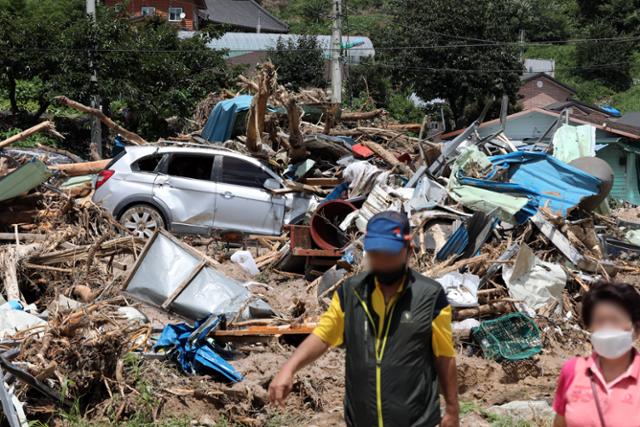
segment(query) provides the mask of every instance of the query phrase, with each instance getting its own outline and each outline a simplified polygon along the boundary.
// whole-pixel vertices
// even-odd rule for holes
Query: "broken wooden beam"
[[[55,101],[77,110],[97,117],[107,127],[117,133],[121,134],[123,138],[136,145],[140,145],[147,144],[147,141],[137,134],[126,129],[115,122],[104,114],[101,110],[87,106],[76,101],[74,101],[64,96],[59,96],[54,98]]]
[[[111,159],[103,159],[105,160],[100,160],[89,162],[74,163],[53,165],[49,167],[51,169],[63,172],[68,176],[77,176],[93,174],[97,173],[101,171],[110,163]]]
[[[387,163],[393,167],[397,167],[400,172],[410,178],[413,174],[413,171],[405,164],[399,160],[388,150],[377,143],[369,140],[362,140],[361,143],[370,149]]]
[[[0,269],[5,292],[7,300],[17,300],[24,301],[20,291],[18,277],[18,270],[20,262],[31,254],[31,253],[40,248],[40,245],[33,243],[32,244],[20,245],[14,245],[6,247],[4,249],[0,254]]]
[[[610,262],[597,260],[591,257],[584,255],[572,245],[568,238],[549,221],[545,218],[541,212],[538,212],[529,218],[540,230],[558,249],[564,256],[576,266],[582,270],[592,273],[599,272],[599,268],[603,268],[607,273],[611,274],[616,272],[616,266]]]
[[[330,178],[306,178],[304,181],[305,184],[313,186],[319,186],[334,187],[341,184],[343,181],[339,178],[332,177]]]
[[[252,326],[240,329],[216,330],[211,334],[215,337],[263,336],[272,336],[298,334],[310,334],[317,325],[314,323],[305,323],[300,325],[261,326]]]
[[[473,318],[491,315],[499,315],[511,312],[511,305],[507,302],[497,302],[495,303],[490,303],[473,308],[457,309],[453,310],[453,318],[457,321],[464,320],[469,318]]]
[[[345,122],[343,121],[347,121],[370,120],[384,115],[385,111],[384,109],[376,109],[371,111],[365,112],[343,112],[340,116],[340,121]]]
[[[15,135],[0,141],[0,149],[10,145],[14,143],[25,139],[39,132],[43,131],[55,136],[61,139],[64,139],[64,136],[57,132],[55,128],[54,123],[50,121],[44,121]]]

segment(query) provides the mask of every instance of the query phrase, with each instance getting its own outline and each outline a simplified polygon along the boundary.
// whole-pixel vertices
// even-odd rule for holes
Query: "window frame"
[[[171,22],[181,22],[183,19],[180,15],[185,12],[183,7],[173,6],[172,6],[168,8],[168,21]],[[172,10],[173,10],[175,14],[175,10],[179,10],[179,12],[177,15],[177,19],[173,19],[171,18],[172,14]]]
[[[270,171],[263,167],[241,158],[229,155],[219,154],[216,158],[214,165],[214,179],[217,183],[227,185],[233,185],[239,187],[257,189],[263,191],[269,191],[264,188],[264,182],[262,186],[250,186],[239,184],[223,182],[224,166],[224,158],[230,158],[249,164],[249,165],[262,171],[267,177],[265,179],[274,179],[282,186],[282,182],[278,179],[274,177],[274,174],[270,173]]]
[[[157,10],[155,6],[141,6],[141,16],[156,16],[156,14]],[[145,10],[150,11],[152,11],[152,13],[145,13]]]
[[[166,158],[166,154],[162,153],[154,152],[154,153],[147,155],[141,157],[132,162],[130,166],[132,172],[139,173],[146,173],[157,174],[161,172],[163,166],[163,162]],[[146,160],[157,155],[159,158],[158,162],[156,166],[153,171],[149,171],[143,170],[139,168],[139,162]]]
[[[216,156],[212,154],[200,153],[176,152],[170,152],[169,155],[162,159],[161,164],[158,168],[158,172],[173,178],[187,179],[210,182],[215,182],[214,178],[215,170],[216,170],[215,166]],[[196,178],[169,174],[169,168],[170,164],[176,156],[187,156],[206,157],[212,159],[210,174],[208,179]]]

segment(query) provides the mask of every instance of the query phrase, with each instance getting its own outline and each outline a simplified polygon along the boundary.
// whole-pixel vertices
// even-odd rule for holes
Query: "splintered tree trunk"
[[[261,144],[261,133],[257,117],[258,113],[257,100],[258,94],[253,99],[249,111],[247,121],[246,145],[249,152],[253,153],[257,153]]]
[[[57,170],[64,172],[68,176],[78,176],[83,175],[94,174],[99,172],[105,168],[112,159],[105,159],[96,161],[64,164],[54,165],[49,168]]]
[[[383,115],[385,111],[382,109],[377,109],[372,111],[366,112],[343,112],[340,117],[340,121],[344,122],[347,121],[370,120],[378,117]]]
[[[258,90],[252,101],[249,111],[247,122],[246,145],[250,152],[255,153],[260,151],[261,140],[265,125],[265,119],[269,97],[275,92],[277,85],[277,76],[275,67],[271,62],[267,62],[262,65],[258,75]]]
[[[300,129],[300,125],[301,113],[296,101],[292,96],[287,103],[287,110],[289,126],[289,146],[290,144],[289,153],[290,161],[296,163],[305,159],[308,153],[305,146],[303,136]]]
[[[53,99],[56,101],[63,104],[80,111],[94,116],[99,118],[102,123],[110,129],[121,135],[130,142],[136,145],[140,145],[147,144],[147,141],[135,133],[130,131],[119,125],[104,114],[101,110],[87,106],[78,102],[72,100],[64,96],[60,96]]]
[[[339,104],[331,104],[327,109],[325,116],[324,134],[329,135],[331,131],[331,129],[335,126],[336,116],[339,106]]]

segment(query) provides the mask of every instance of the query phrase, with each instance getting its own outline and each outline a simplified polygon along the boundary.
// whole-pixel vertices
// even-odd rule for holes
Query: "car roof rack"
[[[237,151],[220,145],[216,145],[209,143],[204,142],[202,143],[183,141],[179,141],[163,139],[159,139],[155,145],[162,146],[176,146],[181,147],[200,148],[218,150],[222,151],[226,151],[238,153]]]

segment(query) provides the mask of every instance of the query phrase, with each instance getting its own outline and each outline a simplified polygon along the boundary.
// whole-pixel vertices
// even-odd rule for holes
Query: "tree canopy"
[[[11,111],[19,122],[35,121],[46,110],[54,96],[63,95],[87,104],[93,91],[90,81],[90,59],[96,67],[98,80],[95,90],[102,99],[103,108],[108,114],[126,106],[136,118],[134,129],[151,138],[167,133],[166,117],[189,117],[198,101],[209,93],[227,85],[231,76],[220,52],[209,49],[206,44],[214,34],[203,32],[191,38],[183,39],[178,36],[178,27],[158,18],[152,18],[136,24],[112,9],[100,6],[96,25],[84,13],[84,0],[0,0],[0,67],[7,71],[0,76],[0,87],[10,99]],[[33,89],[22,93],[19,86],[28,84]],[[35,103],[37,108],[29,108]]]
[[[503,94],[508,94],[512,102],[516,101],[522,67],[519,57],[518,46],[514,44],[529,12],[524,3],[514,0],[497,0],[489,2],[470,2],[462,0],[391,0],[391,9],[393,20],[382,42],[386,51],[384,62],[390,68],[393,78],[403,86],[412,88],[421,98],[427,100],[437,97],[444,99],[448,102],[457,126],[464,125],[477,116],[486,98],[491,97],[499,98]]]
[[[322,87],[326,85],[326,81],[324,77],[325,62],[323,52],[316,37],[314,36],[302,36],[295,39],[296,40],[279,38],[274,49],[269,50],[268,57],[277,68],[279,82],[290,86],[292,89],[297,90],[303,87]]]

